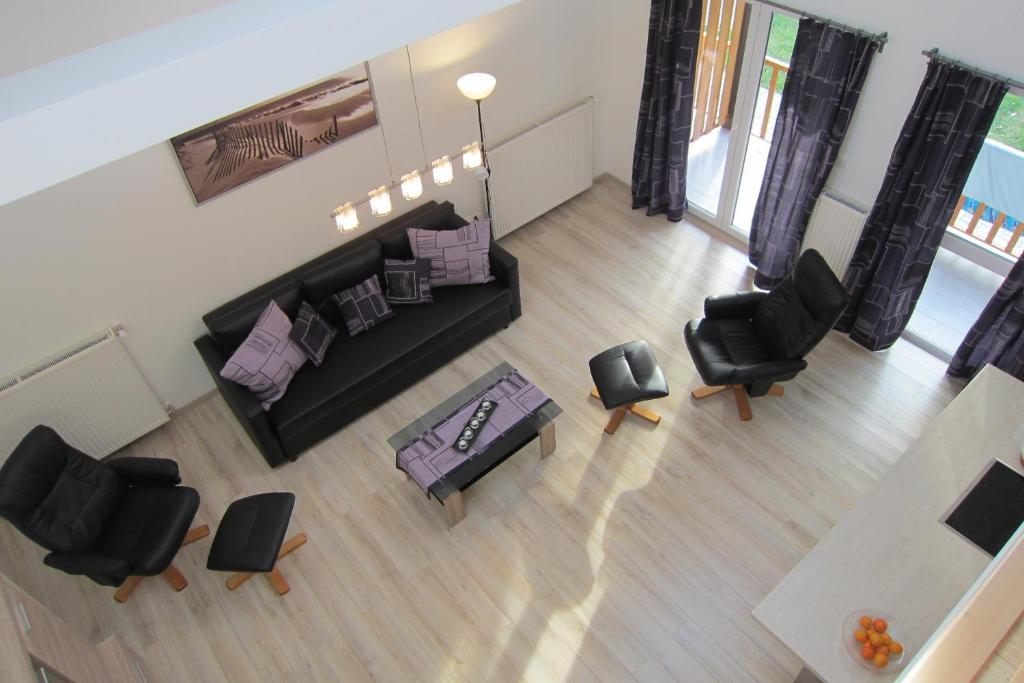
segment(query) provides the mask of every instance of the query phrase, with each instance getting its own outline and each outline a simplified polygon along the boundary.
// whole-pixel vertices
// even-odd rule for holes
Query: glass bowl
[[[890,615],[880,610],[870,609],[860,609],[853,612],[844,620],[841,636],[844,648],[859,665],[871,671],[881,674],[892,674],[901,671],[909,659],[906,643],[900,640],[897,634],[898,632]],[[885,667],[877,668],[872,660],[865,660],[861,654],[862,644],[854,639],[854,632],[860,628],[860,618],[867,616],[874,620],[880,618],[885,620],[888,625],[886,632],[895,640],[900,641],[904,648],[902,653],[898,656],[889,655],[889,662]]]

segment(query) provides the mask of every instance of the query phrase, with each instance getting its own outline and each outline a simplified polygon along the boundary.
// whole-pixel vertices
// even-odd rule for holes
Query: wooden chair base
[[[290,586],[276,564],[270,571],[263,573],[268,582],[279,595],[283,596],[290,591]],[[278,561],[296,550],[309,540],[304,533],[299,533],[289,539],[282,545],[277,557]],[[255,572],[240,572],[232,575],[226,580],[226,586],[232,592],[255,575]]]
[[[114,600],[119,603],[125,603],[145,576],[128,576],[114,594]],[[184,575],[172,563],[161,575],[177,593],[183,590],[188,586],[188,582]],[[187,533],[180,547],[184,547],[210,534],[210,529],[208,525],[202,525],[193,528]]]
[[[705,386],[692,390],[691,395],[694,400],[699,400],[732,389],[740,421],[750,421],[753,417],[748,395],[743,385],[737,384],[735,385]],[[784,387],[779,384],[772,384],[768,391],[768,396],[784,396]]]
[[[614,434],[620,424],[628,412],[640,417],[656,425],[660,423],[662,417],[657,412],[635,403],[616,408],[603,431],[608,434]],[[593,388],[590,394],[593,398],[600,399],[600,395],[597,389]]]

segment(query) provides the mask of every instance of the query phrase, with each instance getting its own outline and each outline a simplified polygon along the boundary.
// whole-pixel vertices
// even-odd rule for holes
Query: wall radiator
[[[0,462],[4,461],[24,435],[37,424],[45,424],[55,429],[68,443],[94,457],[101,457],[111,453],[169,420],[168,413],[148,385],[122,343],[120,330],[112,329],[83,340],[21,371],[0,380]]]
[[[802,245],[803,250],[813,248],[820,252],[828,264],[841,280],[844,276],[862,232],[867,213],[844,200],[823,192],[816,202]]]
[[[488,160],[491,168],[492,224],[495,238],[502,237],[592,186],[593,180],[593,135],[595,100],[589,97],[581,103],[488,150]]]

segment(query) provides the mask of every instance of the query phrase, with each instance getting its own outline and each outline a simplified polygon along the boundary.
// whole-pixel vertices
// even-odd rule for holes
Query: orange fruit
[[[869,642],[872,646],[877,647],[881,644],[881,635],[874,631],[868,631],[867,634]]]
[[[860,619],[859,623],[862,628],[866,630],[871,629],[873,625],[872,619],[868,616],[865,616]]]
[[[881,635],[882,639],[882,644],[885,645],[890,645],[892,641],[892,638],[890,634],[886,633],[885,633]]]
[[[901,654],[904,650],[903,646],[900,642],[893,640],[889,647],[890,653],[897,656]]]
[[[879,653],[874,656],[873,660],[875,668],[884,668],[889,663],[888,656],[885,654]]]
[[[876,650],[876,654],[881,654],[890,655],[890,647],[886,645],[880,645]]]
[[[857,641],[862,643],[866,641],[868,638],[866,631],[859,629],[854,632],[854,639]]]
[[[866,660],[871,660],[874,658],[875,654],[874,648],[869,644],[866,643],[861,649],[861,653],[862,657]]]
[[[880,633],[885,632],[887,628],[887,622],[883,619],[876,619],[873,624],[874,630]]]

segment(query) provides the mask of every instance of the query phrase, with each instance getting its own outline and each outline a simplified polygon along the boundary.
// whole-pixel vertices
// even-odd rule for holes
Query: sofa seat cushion
[[[308,365],[297,373],[285,396],[272,406],[268,414],[282,440],[290,432],[300,432],[313,422],[387,377],[386,370],[417,354],[421,349],[443,345],[448,337],[456,335],[479,319],[511,305],[511,292],[502,284],[493,282],[483,285],[444,288],[434,293],[434,304],[402,308],[388,324],[352,338],[336,338],[320,367]]]

